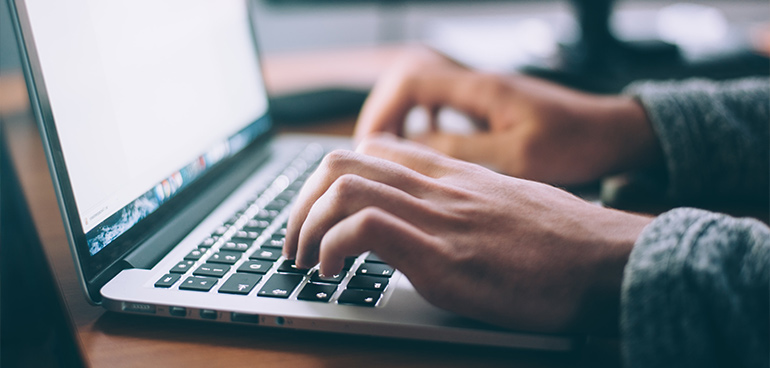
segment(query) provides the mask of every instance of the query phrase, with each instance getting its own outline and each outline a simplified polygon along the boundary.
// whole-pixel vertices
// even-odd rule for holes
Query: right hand
[[[381,134],[364,140],[355,151],[335,151],[328,154],[300,191],[289,218],[283,254],[301,268],[309,268],[320,262],[320,272],[329,276],[339,273],[346,257],[372,250],[385,261],[405,274],[420,294],[435,305],[465,316],[513,329],[549,332],[616,333],[623,270],[634,243],[651,218],[604,208],[584,201],[565,191],[543,184],[502,175],[477,165],[447,157],[421,145]]]
[[[379,80],[362,109],[355,132],[357,142],[374,132],[388,132],[403,136],[405,115],[415,106],[423,106],[431,113],[433,130],[415,139],[450,156],[484,165],[509,175],[560,185],[579,184],[596,180],[605,175],[656,163],[662,155],[656,138],[640,104],[628,96],[597,96],[576,91],[539,79],[522,75],[506,76],[486,74],[470,70],[433,51],[421,48],[405,57]],[[436,130],[435,113],[442,106],[452,107],[481,122],[479,133],[468,135],[446,134]]]

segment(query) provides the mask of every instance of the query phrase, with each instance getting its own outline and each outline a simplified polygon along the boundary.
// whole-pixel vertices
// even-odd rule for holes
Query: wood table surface
[[[80,346],[89,365],[96,367],[262,367],[542,367],[568,367],[612,363],[616,362],[615,345],[609,344],[610,348],[586,349],[576,353],[551,353],[445,344],[222,324],[211,322],[167,319],[156,317],[119,314],[88,304],[78,283],[39,135],[29,110],[24,81],[20,74],[0,75],[0,112],[5,117],[11,150],[35,224],[60,288]],[[377,48],[266,56],[263,61],[270,92],[283,93],[328,85],[366,87],[371,85],[384,68],[401,53],[402,48],[394,46]],[[348,135],[353,131],[354,118],[283,130]]]

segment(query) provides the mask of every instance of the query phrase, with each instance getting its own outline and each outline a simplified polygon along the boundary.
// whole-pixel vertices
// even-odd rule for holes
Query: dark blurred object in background
[[[80,367],[84,366],[68,313],[64,306],[61,294],[31,219],[6,143],[7,135],[0,118],[0,367]]]
[[[682,55],[678,46],[659,39],[653,39],[634,41],[621,41],[612,32],[610,22],[613,12],[614,0],[571,0],[581,35],[575,43],[562,45],[555,64],[556,68],[545,68],[534,66],[524,68],[525,72],[559,82],[577,88],[596,92],[613,93],[620,91],[627,84],[640,79],[680,79],[694,77],[703,77],[711,79],[727,79],[753,75],[768,75],[770,71],[770,59],[747,48],[721,53],[714,53],[698,60],[689,60]]]

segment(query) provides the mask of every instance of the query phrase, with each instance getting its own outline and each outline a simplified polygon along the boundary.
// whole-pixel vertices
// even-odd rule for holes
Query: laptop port
[[[128,312],[141,313],[155,314],[156,308],[154,305],[141,303],[124,302],[122,307],[124,311]]]
[[[184,307],[173,306],[169,307],[169,314],[173,316],[180,317],[185,317],[187,313],[185,307]]]
[[[235,312],[231,312],[231,321],[234,322],[238,322],[258,324],[259,322],[260,317],[259,315],[239,313]]]
[[[204,319],[208,319],[213,320],[217,319],[218,315],[218,312],[214,310],[201,309],[200,312],[200,317]]]

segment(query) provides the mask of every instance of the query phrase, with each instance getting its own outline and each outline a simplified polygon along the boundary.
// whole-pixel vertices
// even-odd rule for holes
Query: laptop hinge
[[[156,264],[203,220],[257,169],[269,157],[271,150],[268,148],[256,150],[250,157],[241,159],[238,165],[228,175],[224,175],[221,179],[208,186],[208,190],[203,191],[200,196],[183,208],[179,209],[179,214],[175,216],[153,235],[124,257],[124,268],[133,268],[150,269]]]

